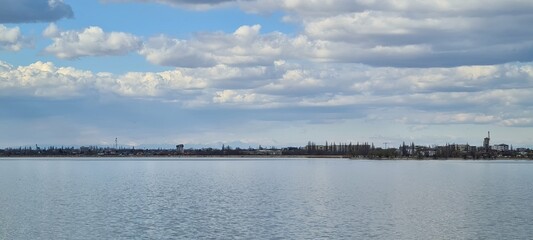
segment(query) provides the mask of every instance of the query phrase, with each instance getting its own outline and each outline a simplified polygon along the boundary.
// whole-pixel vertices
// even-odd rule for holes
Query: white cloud
[[[71,59],[87,56],[121,55],[136,51],[153,64],[180,67],[210,67],[218,65],[241,66],[267,66],[278,60],[294,60],[312,62],[345,63],[357,63],[375,66],[408,67],[451,67],[467,65],[493,65],[519,61],[524,62],[533,61],[533,55],[529,54],[533,49],[533,30],[524,27],[533,21],[533,5],[527,1],[517,0],[503,2],[495,0],[487,1],[461,1],[455,0],[441,1],[435,0],[425,1],[392,0],[380,1],[358,0],[328,0],[324,1],[310,0],[265,0],[235,1],[231,0],[211,1],[159,0],[138,0],[138,2],[154,2],[196,8],[225,6],[229,4],[236,4],[247,11],[261,13],[282,10],[286,18],[301,26],[302,31],[291,35],[278,32],[261,33],[261,25],[243,25],[231,33],[217,32],[197,33],[188,39],[178,39],[163,35],[152,37],[142,43],[140,38],[124,32],[104,32],[100,27],[90,27],[80,31],[60,31],[53,23],[42,33],[54,41],[44,51],[60,58]]]
[[[308,36],[319,39],[337,40],[341,41],[360,42],[367,44],[384,44],[388,38],[398,38],[415,34],[424,31],[448,33],[455,32],[462,32],[466,30],[471,30],[472,24],[468,19],[453,17],[421,18],[411,18],[400,13],[381,12],[373,11],[364,11],[362,12],[355,12],[332,16],[330,17],[312,18],[305,21],[305,31]]]
[[[43,32],[43,36],[45,37],[52,38],[56,38],[61,37],[61,34],[59,29],[55,23],[52,23],[48,25]]]
[[[533,125],[533,118],[513,118],[509,119],[503,120],[503,125],[507,126],[518,127],[532,127]]]
[[[81,31],[58,31],[56,24],[52,24],[44,30],[43,35],[52,39],[53,43],[45,48],[45,52],[54,55],[59,58],[66,59],[73,59],[81,57],[90,56],[123,55],[136,50],[141,46],[141,40],[134,35],[122,32],[105,32],[99,27],[94,26],[86,28]]]
[[[218,64],[233,65],[268,65],[281,56],[291,54],[286,48],[290,45],[289,38],[282,34],[275,32],[263,35],[260,34],[261,25],[257,25],[249,26],[245,25],[240,27],[231,34],[220,33],[222,32],[196,34],[194,38],[187,40],[174,39],[164,36],[155,37],[148,40],[140,52],[146,59],[152,63],[160,65],[184,67],[207,67],[214,66]]]
[[[499,122],[501,119],[500,117],[492,115],[488,115],[481,113],[467,113],[463,112],[455,113],[436,113],[426,112],[424,113],[419,113],[416,118],[411,118],[405,123],[414,124],[486,124]]]
[[[117,76],[108,76],[106,82],[99,81],[101,85],[97,86],[101,91],[105,91],[109,90],[123,96],[133,96],[156,97],[171,97],[175,95],[180,95],[180,91],[189,90],[201,89],[207,86],[205,82],[199,79],[196,79],[190,76],[187,76],[178,70],[173,71],[169,71],[153,73],[132,72]]]
[[[224,90],[222,91],[218,91],[213,99],[214,103],[225,103],[229,102],[240,103],[252,103],[256,101],[258,96],[254,93],[239,93],[238,91],[232,90]]]
[[[52,62],[37,62],[26,66],[14,67],[4,62],[0,62],[0,94],[5,95],[28,95],[41,97],[62,98],[91,94],[92,90],[103,93],[114,93],[121,96],[140,97],[171,97],[182,94],[185,91],[207,88],[207,84],[204,80],[183,74],[180,70],[157,72],[130,72],[125,74],[119,75],[104,72],[96,73],[76,69],[69,67],[56,67]]]
[[[18,51],[22,49],[24,47],[28,45],[28,40],[23,37],[20,31],[19,27],[17,27],[9,28],[1,24],[0,25],[0,49],[2,49],[12,51]]]
[[[65,98],[80,95],[85,88],[91,86],[91,82],[93,78],[93,74],[88,71],[83,71],[68,67],[57,67],[53,64],[49,62],[41,62],[39,61],[27,66],[21,66],[16,68],[5,63],[1,64],[5,67],[0,73],[0,93],[9,94],[20,94],[44,97]]]
[[[403,124],[442,124],[446,122],[457,124],[499,124],[503,126],[521,126],[527,124],[524,119],[533,118],[533,73],[531,63],[520,63],[486,66],[476,66],[449,68],[377,68],[352,64],[328,64],[310,63],[300,64],[276,60],[272,66],[234,66],[222,65],[200,68],[177,68],[173,70],[160,72],[131,72],[120,75],[102,72],[93,72],[58,66],[48,62],[39,62],[26,66],[15,67],[0,61],[0,96],[26,95],[50,98],[62,98],[90,96],[97,94],[111,94],[126,98],[142,98],[177,104],[182,107],[200,109],[222,107],[232,109],[302,109],[313,108],[319,120],[321,111],[336,112],[335,117],[360,117],[382,110],[382,116],[392,121],[404,119]]]
[[[287,95],[291,93],[295,93],[301,95],[311,95],[318,94],[322,92],[327,91],[333,85],[338,85],[333,83],[328,87],[326,86],[325,79],[319,79],[312,75],[317,73],[311,73],[310,71],[302,69],[287,69],[279,72],[282,76],[274,80],[260,88],[256,91],[272,94],[279,95]]]
[[[304,30],[301,34],[308,44],[308,48],[299,49],[300,57],[309,52],[303,59],[336,62],[346,62],[361,63],[376,66],[417,67],[445,67],[467,65],[490,65],[518,61],[528,62],[533,60],[531,53],[533,49],[533,30],[522,27],[533,21],[533,4],[529,1],[520,0],[506,1],[465,1],[453,0],[441,1],[437,0],[431,1],[388,0],[382,1],[354,0],[329,0],[325,1],[305,0],[281,0],[265,1],[254,1],[240,2],[241,6],[248,11],[261,13],[282,10],[288,15],[284,18],[302,26]]]
[[[492,0],[487,1],[477,0],[468,1],[454,0],[448,0],[444,1],[440,0],[416,1],[408,0],[383,0],[381,1],[367,0],[269,0],[258,0],[254,1],[240,1],[240,5],[246,10],[259,13],[270,12],[276,10],[284,10],[304,17],[329,16],[352,12],[360,12],[366,10],[397,12],[404,12],[413,15],[479,15],[514,12],[517,13],[528,13],[533,7],[530,1],[526,0],[512,0],[508,1]]]
[[[183,67],[207,67],[219,64],[232,65],[269,65],[278,60],[297,60],[313,62],[352,63],[360,63],[375,66],[414,67],[444,67],[468,65],[489,65],[520,61],[533,61],[532,55],[527,53],[533,50],[533,31],[522,28],[510,30],[508,26],[522,26],[533,19],[533,15],[520,17],[504,16],[490,18],[446,16],[414,17],[395,13],[365,11],[303,20],[304,32],[293,36],[277,32],[261,33],[259,25],[242,26],[230,34],[221,32],[196,34],[191,39],[175,39],[165,36],[152,37],[148,40],[140,52],[149,62],[159,65]]]
[[[190,9],[199,10],[205,10],[217,7],[224,7],[233,4],[238,1],[234,0],[179,0],[102,0],[105,2],[152,2],[164,4],[177,7],[182,7]]]
[[[280,105],[277,101],[276,97],[273,96],[256,93],[250,90],[223,90],[216,92],[212,100],[216,104],[221,104],[227,106],[231,106],[239,108],[250,108],[255,109],[270,108],[279,107]]]
[[[139,52],[141,55],[145,56],[148,61],[154,64],[170,66],[193,67],[201,67],[212,66],[216,64],[212,58],[210,53],[203,52],[189,45],[187,41],[183,40],[171,39],[165,36],[153,37],[147,41]]]

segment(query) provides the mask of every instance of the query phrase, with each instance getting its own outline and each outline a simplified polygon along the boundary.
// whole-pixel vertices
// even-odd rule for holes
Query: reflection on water
[[[123,159],[119,161],[59,160],[5,160],[0,160],[0,239],[121,239],[142,238],[146,239],[253,238],[314,239],[318,238],[339,239],[526,239],[533,236],[533,169],[532,161],[354,161],[337,159],[283,160],[277,159],[234,161],[230,159],[178,161],[141,161],[137,159]]]

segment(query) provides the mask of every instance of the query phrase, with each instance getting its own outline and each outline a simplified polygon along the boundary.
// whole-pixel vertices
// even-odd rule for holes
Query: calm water
[[[0,159],[0,239],[262,239],[509,239],[533,239],[533,161],[355,161],[335,159],[290,160],[286,159],[250,160],[222,159],[165,161],[130,159],[84,159],[12,160]]]

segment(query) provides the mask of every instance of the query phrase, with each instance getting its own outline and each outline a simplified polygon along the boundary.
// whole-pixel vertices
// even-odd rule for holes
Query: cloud
[[[45,48],[44,51],[57,57],[63,59],[74,59],[82,57],[91,56],[124,55],[140,48],[141,44],[141,40],[134,35],[122,32],[105,32],[100,27],[92,26],[80,31],[60,31],[55,24],[51,23],[43,32],[44,36],[52,39],[53,43]]]
[[[222,91],[216,92],[216,96],[213,99],[214,102],[220,102],[222,103],[231,101],[234,102],[253,102],[255,98],[255,94],[249,94],[243,93],[245,94],[240,94],[236,91],[232,90],[226,90]]]
[[[199,10],[203,10],[210,9],[216,7],[225,6],[237,2],[236,0],[197,0],[199,1],[191,0],[103,0],[106,2],[135,2],[148,3],[150,2],[164,4],[177,7],[183,7],[191,9]]]
[[[271,65],[278,60],[300,59],[310,61],[336,61],[337,56],[332,50],[338,46],[332,46],[330,42],[318,40],[314,41],[305,36],[301,35],[292,38],[280,32],[273,32],[265,34],[260,33],[261,25],[243,25],[231,33],[216,32],[212,33],[198,33],[193,38],[185,40],[161,36],[150,38],[139,52],[150,62],[158,65],[182,67],[210,67],[221,64],[235,66],[262,66]],[[347,54],[343,51],[334,50],[338,53]]]
[[[278,44],[276,56],[314,61],[356,63],[360,63],[375,66],[411,67],[452,67],[466,65],[491,65],[517,61],[528,62],[533,60],[533,30],[522,27],[533,21],[533,5],[530,1],[516,0],[502,2],[497,0],[487,1],[429,1],[387,0],[383,1],[347,0],[316,1],[312,0],[273,0],[269,1],[258,0],[254,1],[235,1],[245,11],[263,14],[281,10],[287,15],[283,18],[291,23],[301,25],[303,31],[293,37],[281,36],[266,39],[264,35],[259,35],[255,41],[272,46]],[[194,46],[189,46],[190,53],[199,50]],[[237,45],[230,43],[226,47],[230,49]],[[246,54],[252,58],[251,52],[242,52]],[[215,58],[210,58],[211,61],[220,61]],[[241,59],[247,59],[242,54]]]
[[[310,74],[307,70],[297,69],[292,69],[287,71],[286,71],[280,79],[265,86],[266,89],[275,91],[277,90],[281,90],[289,88],[296,88],[301,91],[310,88],[319,89],[325,87],[325,83],[321,79],[317,79],[310,75]]]
[[[261,13],[279,10],[283,10],[301,17],[309,17],[330,16],[344,13],[357,12],[361,12],[366,10],[396,12],[403,12],[410,15],[426,16],[429,15],[476,15],[480,16],[487,15],[500,15],[497,13],[516,13],[521,14],[528,13],[533,7],[529,1],[525,0],[513,0],[504,2],[497,0],[491,0],[487,1],[477,0],[470,1],[450,0],[445,1],[437,0],[422,1],[402,0],[386,0],[380,1],[358,0],[330,0],[326,1],[314,0],[257,0],[255,1],[240,1],[240,6],[244,9],[253,12]]]
[[[276,32],[263,35],[260,34],[261,25],[256,25],[250,26],[244,25],[235,30],[232,34],[228,34],[219,32],[215,33],[202,33],[196,34],[194,38],[187,40],[174,39],[164,36],[160,36],[152,38],[147,41],[139,52],[150,62],[154,64],[169,66],[186,67],[207,67],[214,66],[218,64],[233,65],[268,65],[281,56],[291,54],[285,49],[290,43],[288,38],[283,34]]]
[[[153,73],[149,72],[145,73],[139,72],[132,72],[117,76],[106,74],[99,74],[98,77],[96,86],[99,90],[104,92],[108,91],[113,92],[122,96],[145,97],[161,97],[166,98],[178,97],[188,90],[192,90],[201,89],[206,87],[205,81],[184,75],[180,71],[176,70],[177,71],[169,71]]]
[[[149,72],[144,73],[138,72],[131,72],[120,75],[102,72],[95,73],[76,69],[69,67],[56,67],[52,62],[43,62],[39,61],[27,66],[14,67],[4,62],[0,62],[0,95],[25,95],[41,97],[58,98],[66,98],[91,94],[97,92],[102,94],[109,93],[114,93],[120,96],[133,97],[173,97],[176,91],[183,91],[206,88],[206,84],[204,80],[185,75],[179,71]],[[178,96],[184,92],[179,92]]]
[[[45,37],[52,38],[56,38],[61,37],[61,34],[59,29],[56,24],[52,23],[48,25],[43,32],[43,36]]]
[[[518,127],[533,127],[533,119],[531,118],[510,118],[512,119],[507,119],[503,121],[503,125],[507,126]]]
[[[363,118],[375,116],[391,121],[400,121],[404,124],[498,124],[502,126],[523,126],[529,123],[523,119],[533,119],[533,67],[532,63],[519,63],[485,66],[468,66],[449,68],[379,68],[353,64],[329,64],[277,61],[271,66],[237,66],[221,65],[197,68],[177,68],[173,70],[158,72],[131,72],[119,75],[110,73],[85,71],[67,67],[58,67],[49,62],[39,62],[26,66],[15,67],[0,61],[0,96],[34,96],[44,98],[65,98],[113,95],[125,99],[135,98],[177,105],[186,109],[214,109],[221,108],[233,110],[240,109],[274,111],[306,111],[313,108],[313,121],[322,121],[332,114],[337,118]],[[302,117],[306,114],[295,114],[294,118]]]
[[[519,27],[533,20],[533,14],[517,15],[503,12],[495,16],[483,16],[467,13],[463,15],[453,12],[443,11],[410,13],[408,9],[400,11],[385,11],[366,9],[361,11],[335,14],[331,16],[305,17],[302,21],[304,28],[303,35],[308,37],[311,41],[324,41],[327,55],[332,59],[343,62],[356,62],[376,66],[417,67],[443,67],[486,64],[490,65],[516,61],[532,61],[533,41],[530,40],[533,35],[533,31]]]
[[[0,5],[2,6],[0,9],[0,23],[15,23],[38,22],[52,22],[64,18],[73,18],[73,12],[70,6],[61,0],[0,0]]]
[[[66,98],[81,95],[83,90],[91,86],[91,82],[94,76],[90,71],[83,71],[68,67],[62,67],[58,68],[49,62],[41,62],[39,61],[27,66],[21,66],[16,68],[6,63],[2,63],[3,68],[0,72],[0,94],[5,95],[25,95],[56,98]]]
[[[359,63],[374,66],[409,67],[453,67],[467,65],[492,65],[518,61],[525,62],[533,61],[533,30],[518,27],[533,21],[533,15],[517,16],[507,15],[487,18],[473,17],[469,18],[457,17],[414,18],[397,13],[375,12],[364,12],[343,14],[330,17],[309,18],[303,22],[304,29],[302,33],[292,36],[277,32],[261,34],[261,25],[242,26],[231,33],[199,33],[189,39],[174,39],[167,36],[161,36],[150,38],[139,52],[150,62],[158,65],[184,67],[207,67],[219,64],[234,65],[269,65],[278,60],[298,60],[314,62],[349,63]]]
[[[1,24],[0,25],[0,49],[11,51],[18,51],[22,49],[24,47],[31,45],[29,39],[24,38],[21,33],[19,27],[17,27],[9,28]]]
[[[141,55],[145,56],[148,61],[154,64],[161,65],[170,66],[193,67],[203,67],[216,65],[216,63],[209,54],[201,51],[189,45],[187,41],[174,39],[162,36],[152,38],[147,41],[139,52]]]
[[[432,124],[494,124],[500,122],[502,117],[501,116],[489,115],[482,113],[455,112],[442,112],[438,113],[423,111],[415,111],[416,118],[405,116],[398,118],[398,122],[417,125]]]
[[[533,62],[533,30],[524,27],[533,21],[533,5],[529,1],[515,0],[503,2],[495,0],[487,1],[429,1],[387,0],[383,1],[351,0],[307,1],[299,0],[202,1],[141,0],[137,2],[151,2],[196,8],[224,6],[231,3],[249,12],[264,13],[279,11],[286,13],[284,19],[301,27],[299,33],[287,34],[276,32],[261,33],[261,25],[243,25],[231,33],[219,32],[196,33],[190,39],[179,39],[163,35],[151,37],[144,41],[139,37],[123,32],[104,32],[100,27],[90,27],[80,31],[61,31],[53,24],[42,33],[54,41],[44,51],[60,58],[71,59],[87,56],[120,55],[136,51],[153,64],[167,66],[196,68],[220,65],[239,66],[267,66],[278,60],[292,60],[328,63],[356,63],[379,67],[397,67],[416,68],[453,67],[468,65],[496,65],[511,62]],[[126,0],[118,2],[131,2]]]

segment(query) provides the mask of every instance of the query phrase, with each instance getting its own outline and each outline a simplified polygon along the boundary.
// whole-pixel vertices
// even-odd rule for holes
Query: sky
[[[120,146],[170,146],[183,143],[187,147],[212,146],[304,146],[309,142],[372,142],[378,146],[398,146],[403,142],[427,145],[453,143],[479,146],[489,130],[493,144],[506,143],[518,147],[533,147],[533,27],[533,0],[169,0],[0,0],[0,148],[34,145],[113,145],[116,137]]]

